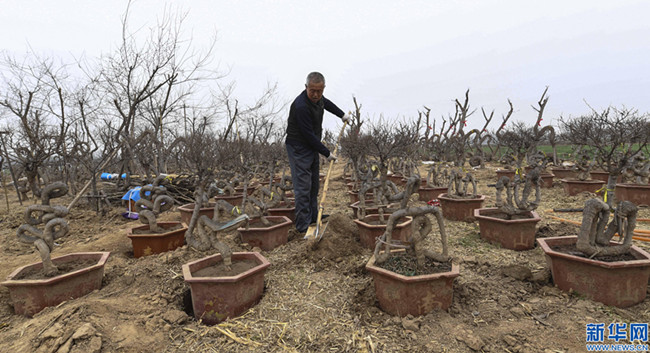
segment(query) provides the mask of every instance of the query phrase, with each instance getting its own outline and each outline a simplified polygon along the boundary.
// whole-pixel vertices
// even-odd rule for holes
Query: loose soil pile
[[[186,246],[170,252],[134,259],[127,229],[141,223],[121,218],[122,207],[99,219],[85,204],[72,209],[67,219],[71,228],[69,235],[57,241],[53,257],[83,251],[110,251],[102,289],[85,296],[44,310],[31,318],[15,315],[8,290],[0,286],[0,341],[5,352],[393,352],[581,352],[585,350],[585,323],[650,322],[650,299],[628,309],[609,307],[553,287],[543,253],[539,248],[520,252],[503,249],[480,239],[478,224],[446,221],[451,255],[460,266],[460,276],[455,280],[453,303],[448,311],[436,311],[419,318],[397,318],[384,313],[377,307],[372,280],[364,266],[373,253],[360,245],[342,175],[342,163],[337,163],[324,209],[331,215],[325,236],[315,250],[293,231],[288,244],[262,254],[272,263],[265,276],[265,293],[258,304],[241,316],[210,328],[193,319],[188,285],[183,282],[182,264],[216,253],[197,251]],[[10,193],[10,210],[3,213],[0,225],[0,278],[5,278],[18,267],[41,260],[33,246],[17,241],[16,230],[22,222],[22,207]],[[552,189],[542,189],[542,203],[538,211],[543,220],[538,225],[538,237],[575,235],[579,227],[552,219],[548,209],[581,207],[593,194],[566,195],[557,181]],[[495,190],[486,186],[496,180],[495,166],[476,171],[480,193],[488,195],[484,207],[493,207]],[[236,251],[251,251],[250,247],[242,243],[236,231],[220,235]],[[180,214],[171,210],[160,217],[160,221],[179,221]],[[580,221],[579,213],[562,213],[561,217]],[[430,240],[432,247],[439,249],[439,235],[434,233]],[[640,211],[639,218],[650,218],[650,211],[646,208]],[[69,199],[56,199],[54,204],[67,204]],[[648,250],[648,244],[634,240],[635,244]],[[640,222],[639,227],[650,228],[649,224]]]

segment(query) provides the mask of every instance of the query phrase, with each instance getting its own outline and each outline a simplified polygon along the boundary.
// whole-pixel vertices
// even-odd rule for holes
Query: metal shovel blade
[[[227,231],[237,227],[242,223],[248,220],[249,220],[249,216],[247,214],[243,214],[232,220],[226,222],[222,222],[218,223],[218,227],[217,231]]]

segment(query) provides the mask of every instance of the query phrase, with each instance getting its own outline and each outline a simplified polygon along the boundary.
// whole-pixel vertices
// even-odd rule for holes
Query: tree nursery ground
[[[338,162],[334,170],[325,211],[332,214],[325,236],[316,250],[310,250],[302,239],[293,238],[285,245],[262,254],[272,263],[265,276],[265,292],[260,302],[243,315],[214,326],[201,325],[191,314],[189,287],[184,283],[181,266],[185,263],[210,255],[214,252],[199,252],[186,246],[171,252],[134,259],[131,244],[126,235],[127,228],[140,223],[121,218],[122,207],[116,208],[105,217],[100,217],[82,205],[73,209],[67,218],[71,227],[70,234],[60,240],[52,256],[82,251],[110,251],[101,290],[44,310],[31,318],[15,315],[7,287],[0,288],[0,350],[6,352],[398,352],[585,352],[585,323],[650,322],[650,300],[626,309],[609,307],[557,289],[552,284],[542,251],[538,248],[519,252],[503,249],[480,239],[478,224],[446,221],[451,255],[461,267],[461,275],[455,280],[453,303],[448,311],[436,311],[422,317],[401,319],[384,313],[377,307],[372,279],[364,267],[372,252],[361,247],[342,178],[343,164]],[[10,210],[1,212],[0,277],[6,278],[15,268],[41,260],[33,246],[17,241],[16,230],[22,222],[22,209],[14,194],[10,193]],[[542,218],[537,231],[537,237],[574,235],[579,227],[551,219],[547,209],[581,207],[593,194],[566,196],[558,181],[552,189],[542,189],[542,203],[538,210]],[[495,165],[476,171],[480,193],[488,196],[483,207],[494,206],[494,189],[486,186],[495,180]],[[250,247],[240,242],[237,231],[222,235],[234,251],[251,251]],[[178,211],[168,211],[159,220],[181,220]],[[650,210],[640,208],[639,218],[650,218]],[[561,216],[580,221],[579,212]],[[635,240],[635,245],[648,249],[648,244]],[[638,227],[648,229],[648,224],[640,223]],[[54,203],[60,204],[70,200],[65,198]]]

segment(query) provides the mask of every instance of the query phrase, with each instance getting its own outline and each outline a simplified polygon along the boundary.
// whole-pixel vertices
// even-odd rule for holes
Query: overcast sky
[[[454,113],[453,99],[462,97],[466,89],[470,88],[470,104],[476,108],[494,109],[498,118],[508,110],[507,99],[511,99],[515,107],[513,120],[535,121],[533,108],[546,86],[550,97],[543,122],[556,122],[559,116],[579,115],[588,111],[585,100],[596,109],[610,105],[635,107],[644,113],[650,110],[650,1],[606,0],[520,1],[270,1],[180,1],[138,0],[132,6],[132,27],[153,26],[167,4],[176,10],[189,12],[183,30],[191,35],[196,46],[206,45],[210,34],[218,32],[216,57],[223,67],[232,68],[228,79],[237,81],[237,95],[246,100],[258,95],[269,82],[278,82],[283,100],[290,101],[302,91],[306,74],[311,71],[322,71],[327,81],[325,95],[346,111],[353,109],[352,95],[362,103],[365,117],[392,119],[416,116],[423,105],[430,107],[434,117]],[[126,7],[127,1],[11,0],[1,2],[0,21],[0,48],[16,53],[24,53],[29,45],[37,53],[67,57],[74,55],[98,56],[115,48],[120,39],[120,19]],[[469,128],[483,125],[479,110],[468,122]],[[330,115],[325,127],[335,128],[336,119]],[[496,128],[499,123],[496,118],[490,128]]]

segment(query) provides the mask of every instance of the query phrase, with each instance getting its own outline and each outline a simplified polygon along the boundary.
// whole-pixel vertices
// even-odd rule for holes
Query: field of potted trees
[[[292,178],[286,157],[280,105],[272,85],[256,101],[246,105],[235,97],[232,84],[210,97],[197,97],[194,90],[214,76],[200,77],[206,61],[182,58],[182,42],[165,23],[143,48],[132,41],[127,24],[120,49],[98,61],[96,71],[84,85],[72,84],[62,70],[51,70],[53,63],[8,61],[0,107],[12,120],[2,136],[1,165],[6,206],[1,223],[0,337],[7,352],[221,351],[460,352],[564,352],[584,349],[585,324],[650,322],[650,300],[646,299],[650,274],[648,189],[650,129],[648,116],[633,110],[610,108],[560,120],[558,126],[543,125],[548,87],[533,106],[534,124],[514,120],[524,118],[508,99],[500,122],[494,112],[481,108],[482,118],[470,104],[470,90],[446,108],[454,113],[435,119],[429,107],[402,121],[365,118],[355,98],[353,120],[343,136],[324,207],[329,216],[322,240],[307,244],[293,226]],[[332,148],[336,140],[329,132],[323,141]],[[606,173],[606,181],[596,181],[596,170]]]

